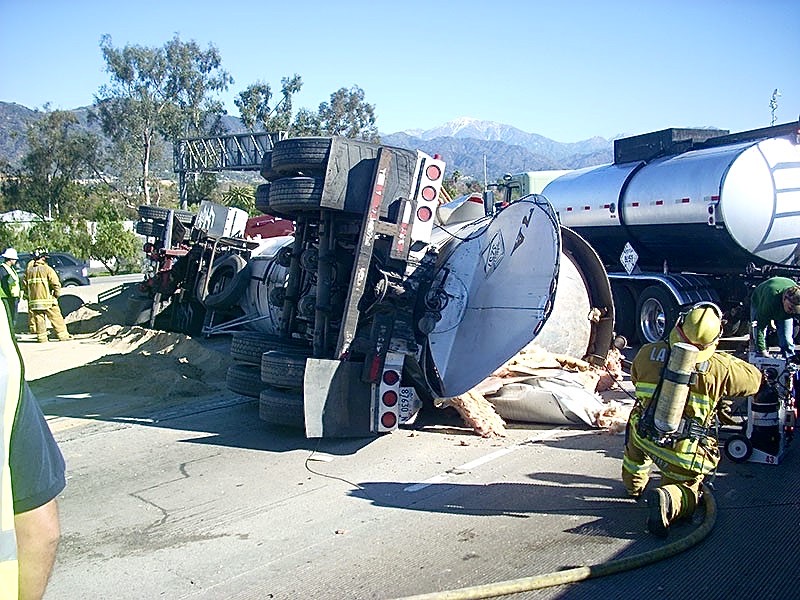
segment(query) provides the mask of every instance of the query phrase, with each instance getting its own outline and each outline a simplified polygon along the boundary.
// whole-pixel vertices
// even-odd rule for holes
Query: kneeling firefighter
[[[705,476],[715,470],[720,458],[716,432],[716,417],[720,399],[724,397],[744,397],[758,393],[763,376],[757,368],[729,354],[716,352],[722,329],[721,311],[715,304],[706,302],[695,305],[680,315],[667,340],[643,345],[632,362],[631,379],[635,386],[636,403],[631,412],[626,431],[622,478],[629,495],[638,498],[643,494],[648,483],[651,467],[655,463],[661,473],[660,486],[647,492],[649,532],[659,537],[667,537],[671,523],[680,518],[691,517],[699,502],[701,485]]]

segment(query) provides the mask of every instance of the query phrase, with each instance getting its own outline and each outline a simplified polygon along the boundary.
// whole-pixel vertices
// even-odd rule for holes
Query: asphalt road
[[[243,397],[222,396],[210,402],[161,407],[148,413],[135,409],[136,399],[101,419],[48,398],[41,399],[68,463],[68,485],[60,500],[63,536],[47,599],[87,599],[342,599],[391,598],[525,577],[632,555],[664,546],[645,532],[645,507],[625,498],[619,476],[623,438],[592,430],[529,425],[511,429],[505,439],[480,439],[467,430],[442,426],[402,431],[369,440],[306,440],[299,432],[267,426],[258,420],[256,404]],[[800,597],[797,587],[800,464],[796,447],[779,466],[722,462],[716,481],[717,523],[707,540],[673,558],[636,570],[589,581],[521,594],[517,598],[783,599]],[[695,530],[704,516],[698,512],[693,523],[674,527],[671,541]]]

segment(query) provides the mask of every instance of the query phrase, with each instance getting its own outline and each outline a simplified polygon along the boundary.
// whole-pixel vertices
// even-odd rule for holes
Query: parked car
[[[53,252],[48,254],[47,259],[47,263],[55,270],[59,277],[62,286],[66,287],[84,285],[88,285],[91,283],[88,277],[88,263],[67,252]],[[21,276],[23,276],[28,263],[32,258],[32,253],[20,253],[16,267]]]

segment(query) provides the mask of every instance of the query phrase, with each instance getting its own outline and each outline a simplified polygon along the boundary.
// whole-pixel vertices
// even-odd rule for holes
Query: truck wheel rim
[[[658,300],[651,298],[644,303],[641,312],[641,321],[642,331],[652,340],[657,340],[662,338],[664,334],[666,321],[665,312],[661,304]]]

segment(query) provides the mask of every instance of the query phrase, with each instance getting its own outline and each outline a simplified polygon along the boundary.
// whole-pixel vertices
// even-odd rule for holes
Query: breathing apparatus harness
[[[696,383],[699,375],[709,371],[709,360],[696,362],[697,353],[716,344],[721,336],[721,330],[712,341],[702,345],[690,339],[684,332],[683,327],[686,317],[693,309],[712,308],[721,322],[722,315],[720,310],[715,304],[708,302],[700,302],[679,315],[674,329],[681,341],[669,345],[664,365],[654,392],[637,425],[638,434],[663,447],[673,447],[676,442],[685,439],[695,439],[702,444],[704,440],[712,436],[712,429],[694,418],[685,418],[684,411],[691,386]]]

